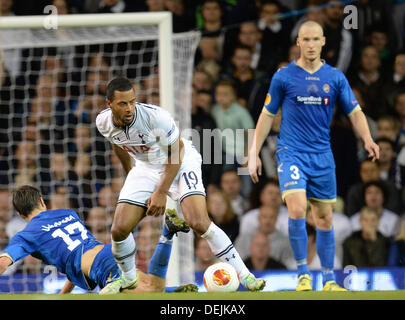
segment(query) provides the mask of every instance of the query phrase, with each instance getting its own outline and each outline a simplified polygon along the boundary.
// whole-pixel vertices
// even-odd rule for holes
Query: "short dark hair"
[[[371,181],[364,184],[363,187],[362,193],[363,197],[363,201],[365,202],[365,197],[366,191],[369,187],[374,186],[380,189],[383,195],[384,200],[383,203],[384,206],[387,202],[389,195],[386,184],[382,181],[380,180],[376,180],[378,181]]]
[[[377,144],[381,143],[380,142],[389,144],[394,152],[395,150],[395,143],[390,139],[383,137],[379,137],[381,138],[377,138],[375,142]]]
[[[124,77],[117,77],[109,82],[107,86],[106,92],[106,96],[107,100],[112,101],[114,100],[114,92],[117,91],[122,91],[120,92],[128,91],[134,88],[130,80]]]
[[[40,203],[40,199],[42,196],[41,192],[38,188],[28,185],[24,185],[13,190],[13,198],[12,202],[14,207],[17,212],[26,217],[31,214],[34,209],[39,208]]]

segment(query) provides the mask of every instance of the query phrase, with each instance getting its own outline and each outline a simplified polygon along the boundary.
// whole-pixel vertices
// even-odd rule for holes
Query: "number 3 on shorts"
[[[297,166],[294,165],[290,166],[290,171],[294,172],[290,175],[292,179],[297,180],[300,178],[299,170]]]

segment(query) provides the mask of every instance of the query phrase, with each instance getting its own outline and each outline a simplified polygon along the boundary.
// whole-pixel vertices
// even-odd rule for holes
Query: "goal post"
[[[173,114],[174,110],[173,68],[172,27],[172,14],[169,12],[146,12],[142,13],[128,13],[106,14],[75,14],[47,16],[13,16],[0,18],[0,30],[15,29],[44,29],[47,24],[50,31],[54,28],[102,27],[113,26],[155,25],[159,28],[158,38],[159,44],[159,66],[160,72],[159,81],[159,85],[161,100],[161,106]],[[55,24],[51,29],[47,19],[55,19]]]
[[[158,74],[159,82],[159,105],[168,110],[179,124],[180,129],[191,128],[191,87],[194,56],[201,34],[197,31],[193,31],[177,34],[172,33],[172,14],[168,12],[138,12],[136,13],[97,14],[81,14],[30,16],[13,16],[0,18],[0,50],[28,49],[37,48],[80,46],[89,46],[95,44],[103,46],[104,43],[121,44],[133,41],[157,41],[157,55],[156,62],[159,70]],[[186,235],[180,234],[178,238],[174,237],[173,247],[167,275],[167,284],[172,286],[194,281],[194,266],[193,237],[192,232]],[[175,202],[168,198],[167,208],[177,208],[181,215],[180,207]],[[21,32],[17,38],[7,31]],[[61,38],[57,34],[59,30],[67,31]],[[10,140],[9,145],[13,143],[13,133],[8,133]],[[9,115],[9,123],[13,122],[13,115]],[[127,67],[115,65],[115,69]]]

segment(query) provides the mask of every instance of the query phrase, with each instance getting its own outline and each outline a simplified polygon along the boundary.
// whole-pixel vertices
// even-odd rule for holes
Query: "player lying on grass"
[[[37,188],[28,185],[17,188],[13,193],[13,206],[20,216],[28,222],[27,226],[10,240],[9,245],[0,256],[0,275],[4,272],[11,264],[29,255],[41,259],[46,264],[56,266],[57,270],[67,276],[68,280],[60,293],[68,293],[76,286],[86,290],[94,290],[98,285],[101,289],[100,294],[112,294],[121,292],[121,283],[120,270],[111,251],[111,244],[106,245],[98,241],[86,228],[75,211],[67,209],[48,210],[40,192]],[[183,219],[177,217],[175,210],[168,210],[161,237],[149,264],[148,274],[140,273],[139,286],[133,290],[123,290],[127,292],[160,292],[165,290],[165,278],[171,251],[171,244],[173,235],[178,232],[188,232],[190,228]],[[193,284],[174,288],[167,288],[166,291],[197,291],[197,287]],[[101,290],[108,284],[108,291]]]

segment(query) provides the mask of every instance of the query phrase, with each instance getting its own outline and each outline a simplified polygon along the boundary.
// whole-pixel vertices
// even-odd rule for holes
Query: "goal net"
[[[159,105],[172,113],[181,130],[191,128],[191,86],[195,51],[200,37],[198,32],[171,34],[171,25],[157,23],[147,18],[148,14],[136,13],[132,14],[112,14],[112,19],[106,19],[107,15],[70,15],[59,20],[65,23],[54,29],[47,29],[38,25],[37,17],[17,17],[7,23],[2,19],[0,26],[0,193],[10,197],[12,188],[26,183],[38,186],[41,190],[49,208],[71,208],[77,211],[92,233],[101,241],[106,243],[110,241],[110,230],[117,198],[124,180],[121,165],[113,153],[110,145],[98,132],[95,125],[95,118],[99,111],[105,108],[105,94],[107,82],[116,76],[125,76],[131,80],[135,89],[137,101]],[[58,291],[60,275],[32,258],[28,258],[8,271],[0,280],[0,292]],[[194,265],[193,234],[178,234],[169,267],[168,278],[174,285],[194,281]],[[162,218],[148,218],[144,219],[134,231],[137,244],[137,267],[145,272],[161,232]],[[10,201],[1,212],[0,220],[4,223],[8,238],[24,227],[24,223],[13,213]],[[0,251],[5,248],[8,239],[3,236],[0,243]],[[170,36],[165,43],[165,34]]]

